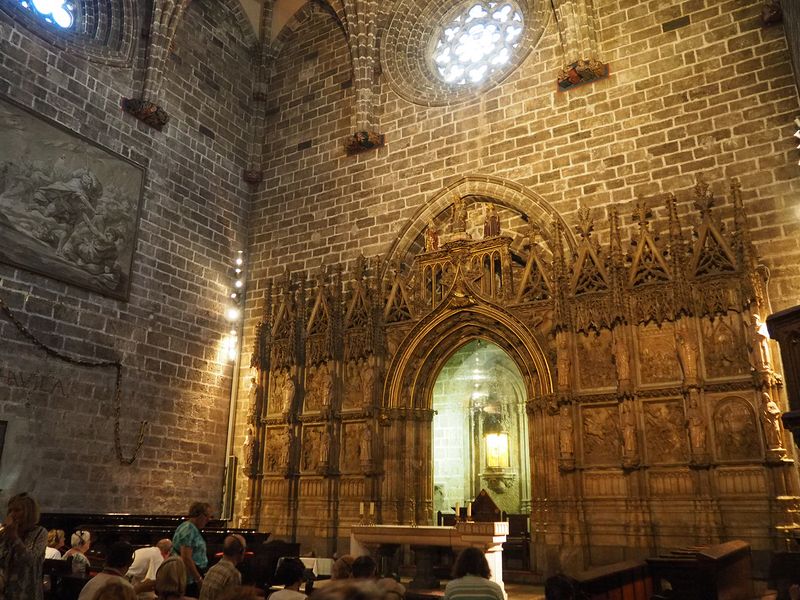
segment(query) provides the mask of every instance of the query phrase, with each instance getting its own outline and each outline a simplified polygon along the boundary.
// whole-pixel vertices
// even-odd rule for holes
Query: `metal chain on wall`
[[[121,408],[121,390],[122,368],[121,361],[92,361],[75,358],[51,348],[38,339],[35,335],[16,318],[7,304],[0,297],[0,308],[21,334],[49,356],[59,359],[74,365],[92,368],[114,367],[116,374],[115,379],[114,402],[114,441],[115,453],[120,464],[131,465],[136,459],[144,442],[144,435],[147,421],[141,421],[137,443],[132,455],[128,458],[123,455],[120,430]]]

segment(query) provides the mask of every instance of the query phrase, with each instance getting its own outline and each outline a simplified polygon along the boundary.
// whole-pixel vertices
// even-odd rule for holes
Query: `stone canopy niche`
[[[268,284],[253,354],[254,380],[246,428],[252,429],[237,510],[240,524],[264,528],[327,556],[347,550],[349,527],[364,521],[359,509],[371,506],[377,524],[434,524],[433,433],[433,390],[441,370],[456,350],[476,340],[499,347],[515,365],[521,379],[530,478],[521,494],[530,513],[532,569],[545,574],[656,553],[661,549],[742,538],[759,553],[782,547],[798,492],[797,470],[780,421],[784,401],[771,343],[765,334],[766,277],[752,249],[739,185],[731,185],[725,228],[717,215],[711,188],[701,181],[684,201],[671,194],[660,200],[662,219],[653,219],[654,201],[635,203],[630,220],[611,206],[602,231],[587,208],[578,211],[574,233],[545,206],[533,215],[507,199],[450,194],[449,203],[433,203],[408,225],[386,259],[358,260],[349,271],[336,264],[313,274],[293,273]]]

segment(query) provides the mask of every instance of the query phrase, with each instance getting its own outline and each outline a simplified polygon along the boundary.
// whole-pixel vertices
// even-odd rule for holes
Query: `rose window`
[[[72,3],[61,0],[18,0],[20,5],[29,10],[49,23],[65,29],[70,28],[74,22],[74,7]]]
[[[441,29],[433,50],[433,61],[440,77],[447,83],[456,85],[477,84],[483,81],[491,74],[504,69],[510,64],[513,55],[521,40],[523,31],[523,20],[522,13],[516,4],[509,2],[497,2],[490,1],[471,4],[467,10],[460,13]]]

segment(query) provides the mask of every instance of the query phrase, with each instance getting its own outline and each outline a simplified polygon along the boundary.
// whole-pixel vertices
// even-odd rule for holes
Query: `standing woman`
[[[34,499],[24,493],[12,497],[8,503],[8,510],[0,538],[0,597],[4,600],[43,600],[43,563],[48,531],[38,525],[40,511]]]

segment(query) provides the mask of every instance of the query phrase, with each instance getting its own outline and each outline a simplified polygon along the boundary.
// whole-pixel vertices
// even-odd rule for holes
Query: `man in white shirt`
[[[116,542],[112,544],[106,557],[104,569],[87,582],[81,591],[78,600],[92,600],[100,589],[110,582],[117,582],[121,585],[133,589],[133,587],[125,577],[127,571],[133,560],[133,548],[128,542]]]
[[[170,539],[162,539],[154,546],[137,549],[134,553],[133,562],[127,572],[127,577],[134,586],[141,600],[151,600],[155,598],[154,587],[156,573],[158,569],[171,552],[172,548],[172,543]]]

